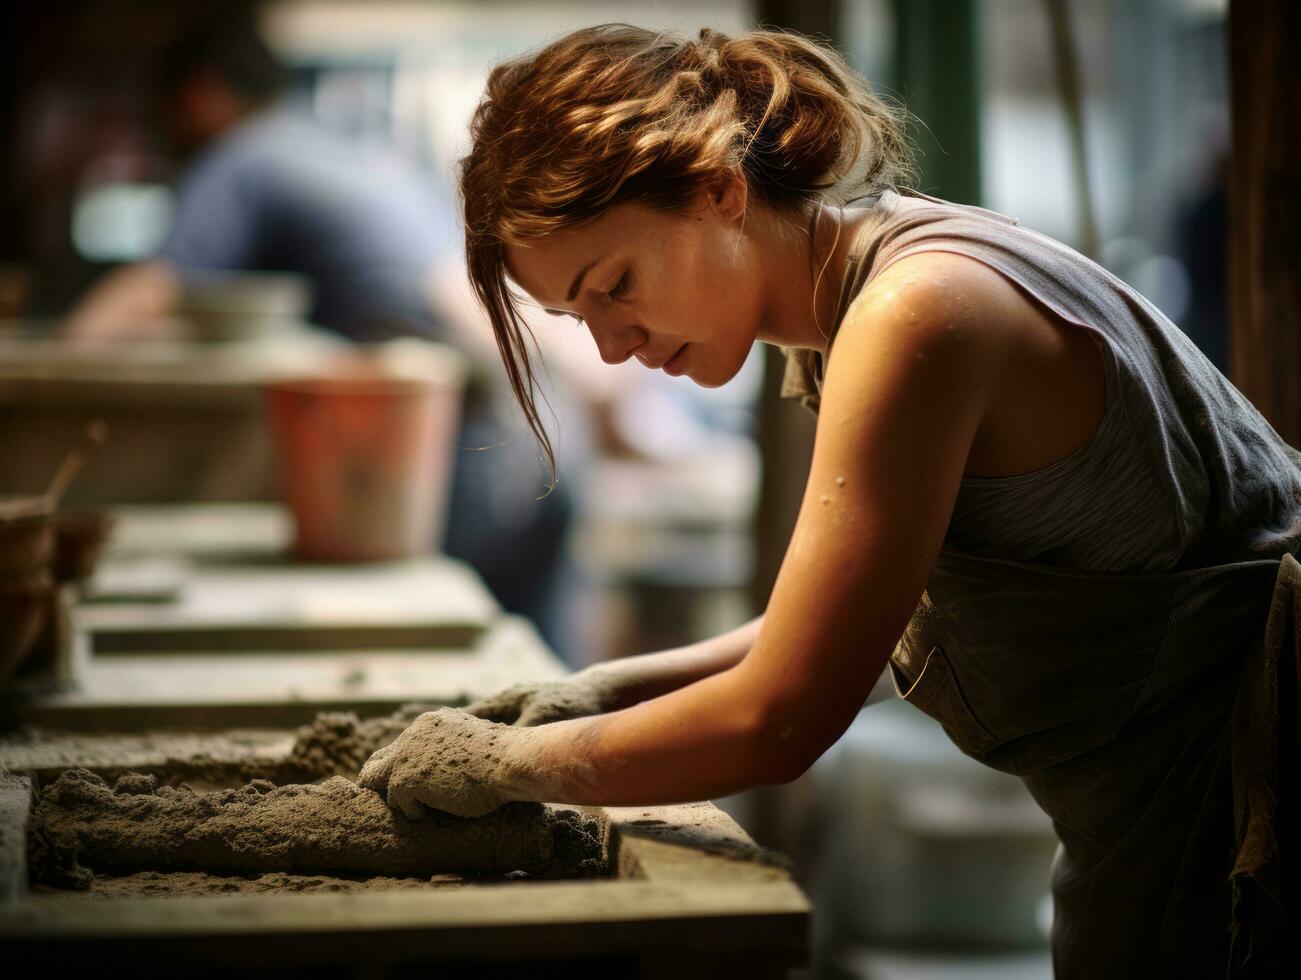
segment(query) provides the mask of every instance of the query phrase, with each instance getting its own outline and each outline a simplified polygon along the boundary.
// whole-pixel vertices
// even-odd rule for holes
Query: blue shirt
[[[434,328],[433,315],[425,298],[425,282],[435,261],[454,247],[455,222],[433,186],[391,152],[350,140],[291,110],[276,108],[254,115],[205,150],[179,181],[174,224],[159,255],[185,271],[220,270],[282,271],[303,274],[313,286],[312,322],[362,341],[381,324],[401,323],[418,330]]]

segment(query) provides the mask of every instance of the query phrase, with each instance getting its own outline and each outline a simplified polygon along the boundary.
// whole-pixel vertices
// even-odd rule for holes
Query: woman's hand
[[[482,718],[523,727],[530,727],[613,712],[666,694],[733,667],[745,657],[758,633],[763,617],[758,617],[724,634],[684,647],[613,660],[593,665],[560,681],[515,685],[468,706],[467,712]]]
[[[445,708],[419,715],[394,742],[376,751],[362,768],[357,783],[384,796],[390,806],[411,819],[420,819],[428,808],[463,817],[480,817],[511,801],[532,798],[516,775],[528,768],[518,765],[520,742],[530,734],[475,717],[457,709]]]
[[[479,718],[521,727],[531,727],[564,720],[602,714],[619,706],[620,684],[617,672],[590,668],[563,680],[514,685],[468,706],[466,712]]]

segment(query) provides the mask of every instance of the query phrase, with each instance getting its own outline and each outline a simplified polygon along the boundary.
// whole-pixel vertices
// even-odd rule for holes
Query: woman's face
[[[743,236],[744,188],[730,185],[680,213],[665,213],[637,204],[619,204],[593,221],[527,244],[507,246],[509,275],[549,313],[571,316],[587,326],[605,362],[615,364],[634,356],[647,367],[686,376],[706,388],[724,384],[739,371],[756,338],[763,315],[763,295],[752,244]]]

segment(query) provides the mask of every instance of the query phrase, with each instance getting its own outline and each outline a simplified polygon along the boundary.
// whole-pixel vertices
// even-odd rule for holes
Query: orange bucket
[[[451,450],[458,429],[463,372],[458,356],[435,345],[399,340],[370,355],[359,355],[340,362],[336,369],[318,376],[273,381],[265,387],[268,418],[279,466],[282,495],[295,520],[294,555],[308,561],[355,562],[394,560],[430,553],[442,534],[450,482]]]

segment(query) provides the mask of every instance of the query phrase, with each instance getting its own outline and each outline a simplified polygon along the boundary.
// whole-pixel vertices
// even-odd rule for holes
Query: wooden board
[[[233,504],[116,508],[117,522],[99,567],[87,587],[76,621],[90,636],[93,654],[174,652],[469,648],[501,611],[498,605],[469,567],[441,556],[378,564],[304,565],[285,557],[293,530],[287,512],[279,505]]]
[[[169,555],[192,559],[215,558],[229,559],[233,556],[254,555],[270,556],[286,552],[292,537],[292,522],[287,510],[278,504],[257,503],[114,506],[119,521],[107,546],[110,557],[131,557]]]
[[[286,726],[310,722],[319,711],[355,711],[364,716],[388,713],[411,701],[458,706],[514,683],[563,677],[565,670],[525,619],[503,616],[468,647],[452,650],[368,650],[280,653],[144,654],[89,657],[78,667],[78,688],[5,703],[0,723],[29,723],[66,730],[127,732],[150,728],[212,728]]]
[[[431,558],[372,565],[300,565],[272,561],[245,564],[195,563],[185,573],[175,601],[84,603],[77,611],[77,625],[89,634],[92,654],[210,651],[467,648],[499,614],[499,607],[470,569],[446,558]],[[113,582],[114,560],[107,561],[96,578]]]
[[[264,416],[262,384],[273,377],[306,373],[325,365],[341,347],[340,339],[305,330],[288,336],[219,344],[134,342],[78,348],[74,343],[36,339],[0,340],[0,444],[5,450],[5,466],[0,469],[0,491],[29,493],[44,485],[68,449],[80,441],[89,419],[103,419],[110,430],[105,452],[93,453],[64,499],[73,506],[99,506],[131,502],[272,500],[276,495],[275,459]]]
[[[121,965],[140,977],[190,962],[247,975],[313,966],[364,970],[371,976],[396,967],[474,968],[464,976],[496,976],[493,967],[523,961],[561,971],[546,975],[686,978],[700,976],[779,977],[808,960],[810,906],[781,864],[770,863],[735,822],[710,804],[597,810],[609,824],[616,878],[446,890],[330,895],[239,895],[224,897],[113,899],[99,902],[43,896],[0,907],[0,935],[8,964],[35,962],[67,969]]]
[[[19,772],[37,777],[41,785],[54,781],[63,772],[72,768],[84,768],[101,775],[126,770],[155,772],[175,765],[176,760],[199,758],[218,764],[236,765],[254,760],[273,766],[287,759],[294,745],[296,729],[233,728],[216,731],[138,730],[132,733],[105,732],[99,731],[87,733],[43,730],[0,736],[0,771]]]

